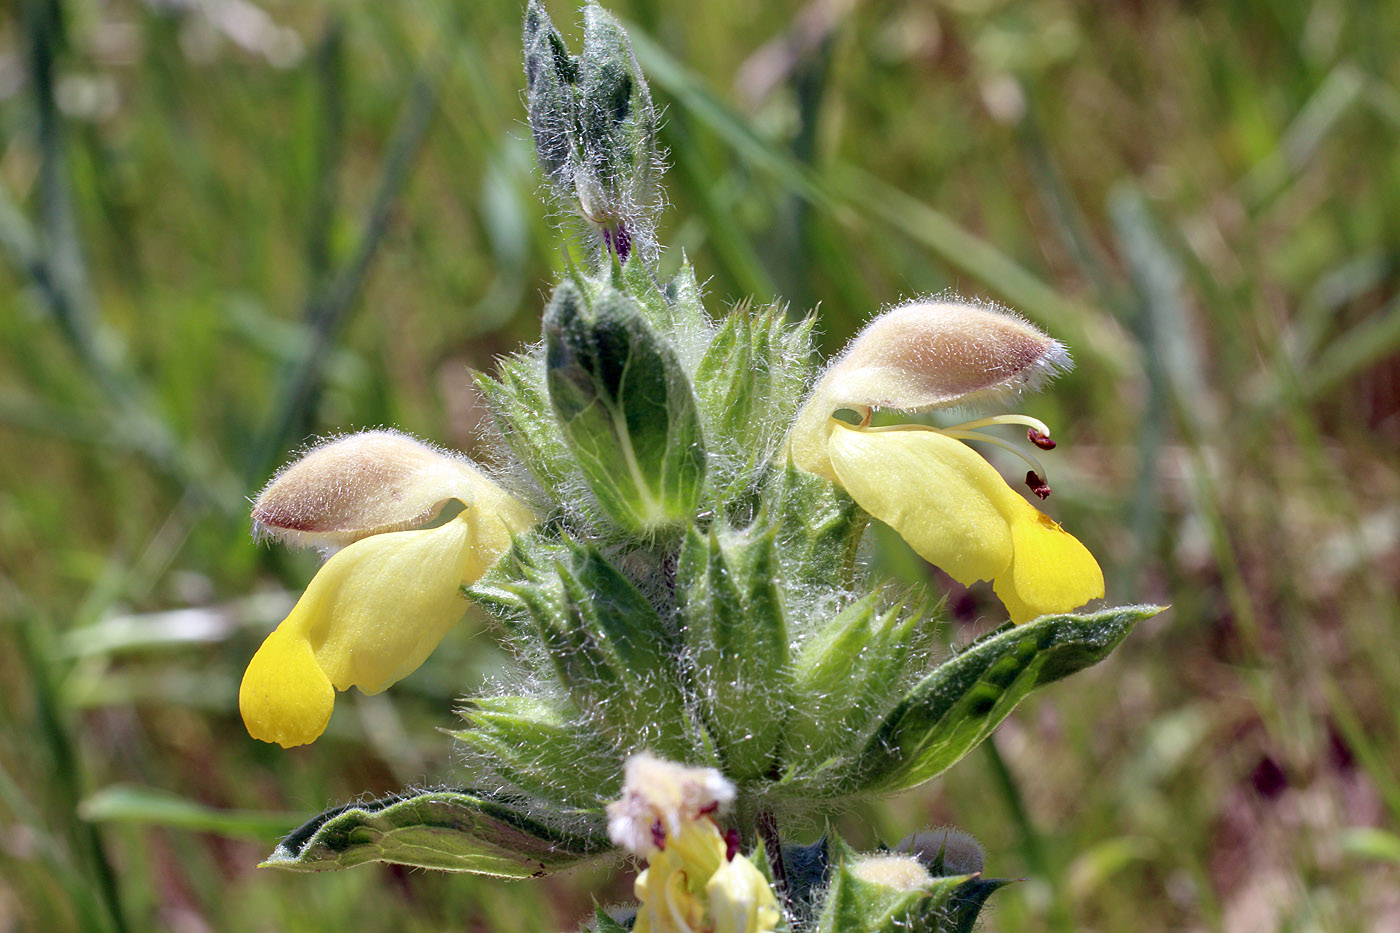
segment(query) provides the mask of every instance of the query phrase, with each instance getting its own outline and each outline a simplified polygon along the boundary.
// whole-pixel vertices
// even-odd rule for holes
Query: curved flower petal
[[[1069,611],[1104,595],[1104,579],[1098,564],[1084,545],[1012,490],[993,467],[968,446],[933,429],[916,426],[858,429],[833,420],[828,449],[837,480],[862,508],[897,531],[920,556],[939,567],[963,585],[989,579],[1017,625],[1048,613]]]
[[[276,743],[285,748],[310,743],[322,734],[329,720],[334,704],[334,689],[317,662],[314,653],[306,639],[279,626],[264,641],[249,663],[238,692],[240,712],[250,735],[262,741]]]
[[[949,301],[917,301],[893,309],[873,319],[832,365],[826,380],[836,407],[857,406],[921,411],[953,405],[970,405],[1023,389],[1032,389],[1070,366],[1069,354],[1063,345],[1013,313],[989,307]]]
[[[351,435],[318,447],[279,472],[256,499],[252,512],[256,528],[291,545],[341,546],[374,534],[403,530],[430,520],[447,502],[454,499],[487,512],[499,512],[514,500],[465,458],[449,455],[403,434],[380,430]]]
[[[1086,547],[1054,521],[1021,499],[1022,508],[1016,509],[1010,520],[1014,554],[1011,566],[994,581],[994,591],[1006,606],[1013,622],[1020,624],[1046,614],[1071,611],[1105,594],[1104,577],[1098,564]]]
[[[1013,313],[996,308],[943,300],[909,302],[875,317],[827,368],[799,412],[787,439],[787,450],[797,467],[834,480],[827,450],[828,420],[836,410],[848,409],[867,414],[873,409],[922,411],[953,406],[970,406],[1026,390],[1033,390],[1071,366],[1068,349]]]
[[[863,509],[895,529],[920,555],[964,585],[997,577],[1012,564],[1013,542],[1004,500],[1017,497],[993,467],[962,442],[919,426],[878,429],[858,429],[833,420],[828,447],[838,481]]]
[[[317,661],[337,690],[356,686],[366,693],[377,693],[416,669],[466,610],[467,603],[458,590],[468,569],[478,566],[468,523],[461,515],[437,528],[381,534],[358,541],[331,557],[319,571],[283,625],[303,633],[313,647]]]
[[[733,859],[719,867],[710,878],[705,888],[715,933],[760,933],[776,930],[781,914],[776,898],[766,878],[751,861],[742,855],[736,855]]]

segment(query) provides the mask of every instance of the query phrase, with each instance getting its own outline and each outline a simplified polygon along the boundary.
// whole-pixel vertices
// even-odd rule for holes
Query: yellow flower
[[[638,933],[772,933],[782,916],[776,898],[763,873],[737,850],[737,839],[724,836],[713,818],[734,799],[734,787],[715,769],[686,767],[641,753],[628,760],[622,798],[608,806],[610,834],[614,842],[650,862],[636,880],[633,890],[640,903],[634,929]]]
[[[270,634],[250,661],[240,688],[238,705],[251,736],[287,747],[312,742],[324,731],[333,707],[335,691],[355,686],[367,693],[378,693],[418,668],[467,607],[459,588],[478,579],[510,545],[511,535],[535,523],[531,512],[465,460],[444,454],[403,435],[380,431],[350,436],[314,450],[279,474],[255,501],[253,514],[258,531],[293,543],[340,547],[317,573],[287,618]],[[428,522],[455,501],[462,510],[436,527],[399,530]]]
[[[1008,486],[997,471],[962,441],[977,440],[1010,449],[1033,465],[1026,479],[1038,496],[1050,494],[1036,458],[978,429],[1012,423],[1028,428],[1028,439],[1042,448],[1054,447],[1045,424],[1023,415],[999,415],[941,429],[919,425],[869,426],[874,408],[920,411],[972,404],[1034,387],[1070,365],[1066,349],[1024,321],[1000,311],[948,302],[920,302],[899,307],[875,319],[831,366],[814,389],[789,436],[788,449],[794,465],[840,484],[864,510],[894,528],[920,555],[964,585],[989,579],[1016,624],[1044,614],[1069,611],[1104,595],[1103,575],[1085,546]],[[838,410],[855,410],[861,421],[854,426],[833,416]]]

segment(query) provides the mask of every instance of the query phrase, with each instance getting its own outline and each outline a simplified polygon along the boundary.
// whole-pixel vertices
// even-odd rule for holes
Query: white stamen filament
[[[985,442],[1006,450],[1020,457],[1028,463],[1042,480],[1047,480],[1046,472],[1043,466],[1035,456],[1008,442],[996,437],[973,430],[940,429],[939,433],[959,440],[968,441]]]
[[[1049,437],[1051,433],[1049,427],[1039,420],[1029,416],[1014,413],[986,417],[953,425],[939,430],[948,435],[953,432],[969,430],[998,425],[1013,424],[1033,429],[1040,434]]]

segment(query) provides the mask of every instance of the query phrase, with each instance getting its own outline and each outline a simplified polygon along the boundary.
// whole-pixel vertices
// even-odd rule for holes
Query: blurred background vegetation
[[[1102,558],[1114,601],[1172,603],[1107,662],[1027,703],[984,749],[920,792],[842,816],[840,827],[859,844],[891,843],[919,825],[958,824],[983,840],[992,874],[1026,878],[994,899],[987,930],[1400,930],[1400,610],[1400,5],[1346,0],[1073,3],[1068,0],[816,0],[797,2],[617,0],[665,113],[671,205],[661,220],[666,265],[691,256],[717,313],[747,296],[817,311],[828,352],[882,304],[947,289],[1008,303],[1073,346],[1079,369],[1027,407],[1057,429],[1050,509]],[[564,930],[601,900],[626,898],[631,874],[605,865],[541,883],[509,883],[373,866],[315,877],[256,870],[277,834],[331,803],[452,776],[450,704],[501,663],[483,619],[460,628],[419,672],[382,697],[346,697],[322,741],[291,753],[250,740],[236,715],[236,683],[255,646],[311,576],[316,559],[252,543],[245,500],[307,437],[388,423],[449,446],[476,451],[482,412],[467,373],[538,333],[538,313],[564,254],[539,192],[520,94],[520,2],[254,0],[7,0],[0,28],[0,930]],[[1000,618],[988,592],[952,590],[949,641],[965,641]],[[877,551],[893,575],[949,588],[893,542]],[[553,18],[577,41],[571,4],[548,2]]]

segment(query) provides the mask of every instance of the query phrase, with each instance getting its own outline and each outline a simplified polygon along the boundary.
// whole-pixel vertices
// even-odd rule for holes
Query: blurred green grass
[[[750,295],[818,311],[829,351],[878,307],[908,296],[950,290],[1005,301],[1072,344],[1080,368],[1028,407],[1057,429],[1052,510],[1103,559],[1113,599],[1173,604],[1105,664],[1025,705],[983,750],[920,793],[867,805],[839,822],[857,843],[892,842],[919,825],[955,823],[981,838],[994,873],[1029,879],[997,896],[988,930],[1364,930],[1400,926],[1400,666],[1391,661],[1400,621],[1400,7],[1326,0],[1201,5],[991,0],[681,4],[619,0],[665,113],[671,205],[661,222],[671,264],[684,248],[707,281],[712,311]],[[465,371],[537,335],[541,299],[564,258],[538,191],[520,97],[519,4],[408,0],[392,4],[16,0],[0,13],[0,779],[0,929],[562,929],[629,885],[606,866],[532,886],[377,867],[306,878],[255,870],[278,826],[342,799],[450,778],[449,706],[502,662],[488,637],[463,626],[421,671],[386,695],[345,703],[321,743],[289,754],[248,739],[232,702],[244,662],[314,568],[314,559],[252,544],[243,501],[308,436],[384,424],[472,451],[482,416]],[[955,591],[950,641],[966,640],[997,617],[986,593]],[[877,549],[893,575],[929,579],[899,544]],[[561,27],[574,21],[570,4],[547,4]]]

